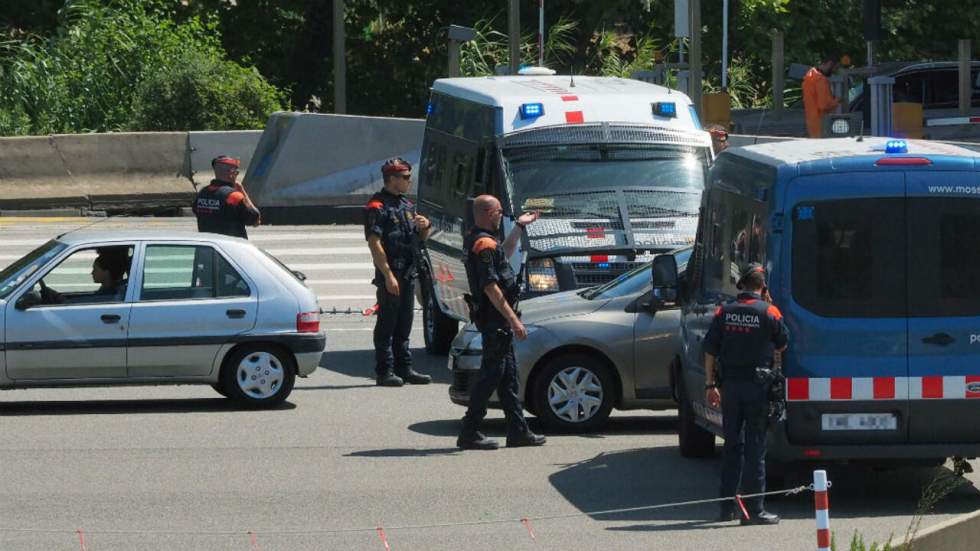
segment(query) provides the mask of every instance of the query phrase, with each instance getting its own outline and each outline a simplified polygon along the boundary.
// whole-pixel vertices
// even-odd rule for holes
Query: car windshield
[[[634,294],[639,294],[651,288],[651,268],[652,262],[648,262],[628,272],[622,274],[616,278],[604,284],[586,289],[580,292],[581,296],[589,300],[598,299],[603,300],[626,296]],[[689,247],[673,252],[678,266],[678,272],[683,274],[693,249]]]
[[[0,273],[0,299],[4,299],[12,293],[20,284],[48,262],[52,258],[65,249],[66,245],[55,240],[51,240],[37,248],[5,268]]]
[[[665,146],[592,144],[584,145],[513,148],[504,152],[513,210],[517,212],[539,211],[541,219],[529,227],[528,236],[532,250],[539,252],[554,252],[563,249],[644,247],[663,252],[692,243],[696,227],[698,210],[705,179],[706,150],[682,146]]]

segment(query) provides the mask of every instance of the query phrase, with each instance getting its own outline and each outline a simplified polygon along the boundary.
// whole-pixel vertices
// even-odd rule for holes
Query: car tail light
[[[921,166],[930,165],[933,163],[930,159],[922,157],[884,157],[875,162],[875,166]]]
[[[316,311],[311,312],[305,312],[297,314],[297,319],[296,326],[297,332],[319,332],[320,328],[320,314]]]
[[[819,449],[804,449],[803,453],[805,457],[814,458],[822,456],[822,451]]]

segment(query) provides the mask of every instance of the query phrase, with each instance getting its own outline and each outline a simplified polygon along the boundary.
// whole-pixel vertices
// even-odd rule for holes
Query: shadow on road
[[[717,496],[720,461],[719,457],[696,460],[681,458],[676,447],[666,446],[600,454],[589,460],[566,466],[549,477],[553,486],[573,505],[584,512],[626,509],[713,498]],[[935,468],[913,468],[876,470],[863,466],[834,466],[827,473],[833,484],[830,492],[831,516],[845,518],[909,515],[915,513],[922,490],[940,471]],[[638,523],[634,525],[611,527],[607,529],[646,531],[723,527],[732,525],[710,522],[717,516],[717,502],[677,507],[592,515],[596,520]],[[767,508],[786,518],[802,519],[813,517],[813,498],[810,492],[767,500]],[[975,510],[980,492],[967,481],[935,507],[932,513],[957,514]],[[797,467],[802,471],[811,473],[815,466]],[[678,521],[666,525],[662,521]]]
[[[580,434],[572,433],[556,433],[547,429],[534,417],[528,415],[527,420],[532,430],[546,435],[555,434],[590,439],[600,439],[610,435],[634,434],[643,435],[671,434],[676,433],[677,416],[619,416],[610,418],[604,428],[597,432]],[[461,420],[466,408],[459,407],[459,418],[424,421],[410,425],[408,429],[414,432],[434,436],[457,436],[461,427]],[[506,425],[501,413],[491,410],[490,417],[484,420],[480,427],[481,432],[493,437],[506,436]]]
[[[449,448],[417,449],[406,448],[404,449],[388,449],[368,450],[353,452],[345,455],[345,457],[368,457],[375,458],[398,457],[426,457],[438,455],[447,455],[459,453],[461,450],[455,447]]]
[[[0,403],[0,416],[26,416],[75,414],[79,415],[94,414],[160,414],[214,412],[249,411],[254,408],[243,407],[228,399],[222,398],[212,399],[167,399],[121,400],[69,401],[24,401]],[[295,405],[288,401],[267,410],[295,410]]]
[[[342,350],[325,352],[321,360],[320,367],[324,369],[353,377],[357,377],[374,380],[376,376],[374,369],[375,357],[373,349],[362,349],[360,350]],[[451,383],[451,374],[447,368],[447,358],[443,356],[436,356],[426,353],[424,348],[412,348],[412,354],[415,371],[432,376],[433,383],[447,384]]]

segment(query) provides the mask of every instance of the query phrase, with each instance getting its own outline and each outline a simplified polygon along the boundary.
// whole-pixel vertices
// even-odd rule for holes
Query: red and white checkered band
[[[852,401],[950,399],[980,399],[980,375],[954,376],[937,375],[918,377],[877,377],[787,378],[786,391],[787,401]]]

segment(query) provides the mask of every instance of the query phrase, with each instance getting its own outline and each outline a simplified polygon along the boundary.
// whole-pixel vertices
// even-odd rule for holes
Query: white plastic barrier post
[[[817,547],[818,551],[830,551],[831,547],[831,538],[829,518],[829,510],[828,487],[826,471],[822,470],[815,470],[813,474],[813,484],[815,508],[815,513],[817,533]]]

